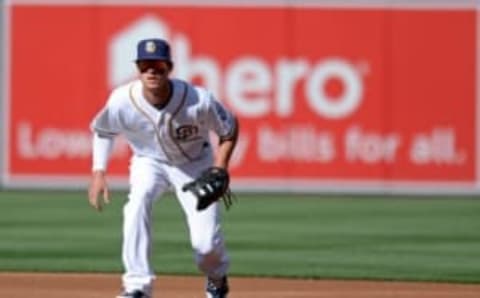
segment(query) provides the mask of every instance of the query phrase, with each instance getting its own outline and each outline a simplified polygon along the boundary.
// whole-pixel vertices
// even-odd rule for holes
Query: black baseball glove
[[[197,210],[201,211],[205,209],[213,203],[222,198],[225,204],[227,211],[232,204],[232,194],[229,188],[229,174],[225,169],[217,167],[210,167],[201,173],[199,177],[195,180],[186,184],[182,188],[183,191],[190,191],[198,198],[197,206]]]

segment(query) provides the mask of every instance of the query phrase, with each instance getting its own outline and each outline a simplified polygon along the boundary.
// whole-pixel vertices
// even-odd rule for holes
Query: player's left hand
[[[197,206],[197,210],[200,211],[207,208],[222,197],[227,209],[232,205],[232,194],[229,188],[229,175],[226,169],[219,167],[211,167],[206,170],[195,180],[189,183],[185,184],[182,188],[183,191],[190,191],[198,198]]]

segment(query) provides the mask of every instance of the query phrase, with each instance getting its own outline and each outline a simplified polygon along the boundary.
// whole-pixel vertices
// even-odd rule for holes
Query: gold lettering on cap
[[[147,41],[145,45],[145,51],[148,53],[154,53],[156,50],[156,46],[154,42],[152,41]]]

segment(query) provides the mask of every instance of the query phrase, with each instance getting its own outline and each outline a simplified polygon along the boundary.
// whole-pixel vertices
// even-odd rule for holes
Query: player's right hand
[[[92,177],[89,189],[89,204],[98,211],[102,211],[103,205],[110,203],[108,186],[106,181],[105,172],[103,171],[93,171]],[[101,199],[98,198],[101,194]]]

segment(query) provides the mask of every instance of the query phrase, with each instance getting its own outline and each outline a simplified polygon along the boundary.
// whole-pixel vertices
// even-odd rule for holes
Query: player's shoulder
[[[185,107],[188,107],[188,109],[204,110],[204,111],[208,110],[211,105],[211,94],[206,88],[192,84],[183,80],[177,79],[172,79],[172,83],[174,84],[174,88],[178,90],[181,98],[185,97]]]
[[[202,86],[194,85],[192,85],[192,89],[196,92],[200,100],[205,101],[210,101],[214,97],[212,92],[206,88]]]
[[[129,104],[130,100],[131,93],[134,92],[134,89],[139,86],[140,82],[139,80],[134,80],[116,87],[110,93],[109,99],[108,100],[108,104],[112,106],[122,106],[128,104]]]
[[[201,100],[203,100],[206,98],[211,97],[211,92],[207,89],[204,87],[190,83],[186,81],[181,79],[175,78],[176,79],[171,79],[171,80],[175,87],[181,90],[183,89],[187,91],[187,95],[191,97],[196,97]]]

